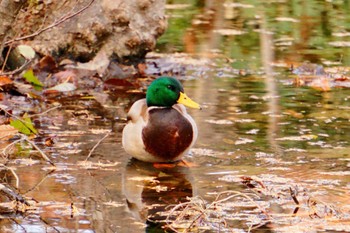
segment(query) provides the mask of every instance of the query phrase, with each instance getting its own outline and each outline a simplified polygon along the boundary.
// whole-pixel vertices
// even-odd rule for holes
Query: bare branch
[[[72,18],[89,8],[95,0],[91,0],[88,4],[79,10],[73,13],[68,14],[64,15],[60,18],[57,20],[56,20],[51,24],[44,28],[42,28],[33,33],[29,35],[24,36],[15,38],[11,40],[5,42],[5,45],[8,45],[16,41],[18,41],[34,37],[50,29],[55,27],[64,22]]]

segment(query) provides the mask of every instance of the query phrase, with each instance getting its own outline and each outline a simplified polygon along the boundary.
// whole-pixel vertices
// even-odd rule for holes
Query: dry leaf
[[[10,84],[13,82],[9,77],[5,76],[0,76],[0,87],[5,85]]]
[[[8,125],[0,125],[0,139],[4,140],[4,138],[9,138],[13,136],[17,133],[18,133],[18,130],[13,127],[14,126]]]

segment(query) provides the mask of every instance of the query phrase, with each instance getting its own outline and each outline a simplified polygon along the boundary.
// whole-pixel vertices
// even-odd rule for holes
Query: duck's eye
[[[168,85],[167,88],[172,91],[175,91],[175,86],[171,85]]]

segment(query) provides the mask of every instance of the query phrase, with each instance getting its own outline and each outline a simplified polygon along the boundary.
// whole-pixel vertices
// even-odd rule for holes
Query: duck
[[[147,89],[146,94],[146,98],[141,99],[134,102],[127,114],[127,123],[123,130],[122,137],[122,145],[127,154],[138,160],[151,163],[168,163],[180,161],[182,158],[196,142],[198,135],[198,129],[194,120],[187,112],[186,107],[197,109],[201,109],[200,105],[191,99],[185,94],[184,89],[180,81],[173,77],[163,76],[154,80]]]

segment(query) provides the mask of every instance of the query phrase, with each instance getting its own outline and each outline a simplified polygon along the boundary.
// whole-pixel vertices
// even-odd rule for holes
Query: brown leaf
[[[75,71],[71,70],[64,70],[66,71],[61,71],[57,73],[54,74],[52,78],[56,78],[57,79],[59,83],[68,81],[69,80],[74,82],[75,79],[77,75]]]
[[[48,55],[44,57],[39,61],[38,66],[40,70],[41,71],[52,72],[57,69],[57,65],[55,61],[51,56]]]
[[[120,89],[124,89],[129,87],[133,87],[134,85],[130,82],[124,79],[121,79],[113,78],[105,81],[104,84],[105,88],[111,90]]]
[[[11,84],[13,82],[9,77],[5,76],[0,76],[0,86],[5,86],[3,85]]]
[[[0,125],[0,139],[3,140],[6,138],[10,138],[11,137],[17,133],[18,133],[18,130],[13,127],[14,126],[8,125]]]

